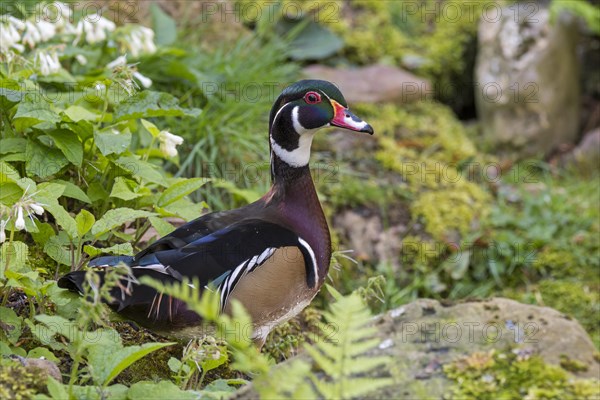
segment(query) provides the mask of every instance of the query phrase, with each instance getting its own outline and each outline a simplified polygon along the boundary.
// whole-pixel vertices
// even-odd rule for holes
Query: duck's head
[[[281,160],[292,167],[302,167],[308,165],[311,145],[314,135],[319,129],[332,126],[358,132],[374,133],[373,128],[350,111],[342,94],[336,86],[328,81],[318,80],[301,80],[285,88],[275,102],[271,112],[269,130],[271,151]]]

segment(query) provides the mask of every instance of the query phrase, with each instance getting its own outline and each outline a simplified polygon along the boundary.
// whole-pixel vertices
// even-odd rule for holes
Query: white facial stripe
[[[299,120],[298,115],[299,106],[296,106],[292,111],[292,120],[295,131],[299,134],[299,147],[291,151],[286,150],[274,141],[272,137],[270,138],[272,149],[279,158],[288,164],[294,167],[300,167],[308,165],[310,157],[310,151],[314,134],[320,128],[312,129],[307,129],[302,126]]]

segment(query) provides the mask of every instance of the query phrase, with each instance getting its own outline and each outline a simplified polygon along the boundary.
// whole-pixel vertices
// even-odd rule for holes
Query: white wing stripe
[[[307,250],[311,257],[312,263],[313,266],[315,279],[318,279],[318,267],[314,251],[313,250],[310,245],[306,241],[299,237],[298,236],[298,240],[301,245]]]

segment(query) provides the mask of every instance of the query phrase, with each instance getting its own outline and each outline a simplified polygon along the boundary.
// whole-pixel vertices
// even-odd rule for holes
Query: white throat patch
[[[272,137],[270,137],[270,141],[273,152],[284,162],[294,167],[302,167],[308,165],[310,157],[310,151],[314,134],[321,128],[307,129],[302,126],[298,118],[298,105],[292,111],[292,120],[295,131],[299,134],[299,147],[291,151],[286,150],[276,143]],[[279,115],[277,114],[274,120],[275,121]]]

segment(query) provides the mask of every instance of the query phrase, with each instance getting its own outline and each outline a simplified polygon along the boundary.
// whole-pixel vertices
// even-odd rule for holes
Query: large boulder
[[[379,316],[372,323],[377,327],[380,343],[373,356],[384,354],[392,356],[393,362],[388,368],[376,370],[383,376],[393,376],[394,383],[382,391],[372,394],[369,398],[420,399],[447,399],[457,382],[447,376],[448,367],[491,362],[495,354],[524,361],[532,357],[540,357],[546,365],[564,368],[561,373],[569,382],[573,378],[600,378],[600,365],[596,350],[588,335],[577,321],[551,308],[524,304],[504,298],[494,298],[483,301],[472,301],[450,304],[428,299],[420,299]],[[517,390],[527,391],[536,389],[537,382],[534,376],[524,376]],[[236,393],[235,399],[258,399],[250,384]],[[502,376],[484,376],[488,380],[499,380],[498,390],[515,383],[502,381]],[[542,374],[540,365],[534,363],[532,373]]]
[[[578,133],[580,103],[579,99],[580,91],[579,69],[576,52],[578,35],[577,22],[569,15],[561,13],[555,21],[551,21],[550,12],[539,3],[524,2],[486,13],[479,26],[479,45],[475,76],[476,83],[475,90],[476,106],[487,140],[498,147],[500,152],[505,151],[524,156],[547,154],[561,144],[574,142]]]

